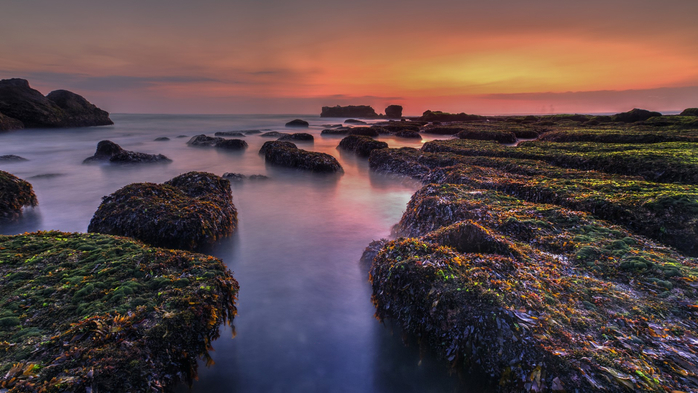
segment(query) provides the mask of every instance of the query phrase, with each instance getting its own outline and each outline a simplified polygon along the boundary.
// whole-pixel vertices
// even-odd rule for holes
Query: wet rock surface
[[[197,377],[197,358],[210,359],[211,342],[219,336],[219,327],[224,323],[231,323],[236,313],[235,302],[239,286],[221,260],[205,255],[151,247],[131,239],[98,234],[65,233],[52,231],[0,237],[0,325],[0,382],[3,391],[17,392],[38,391],[166,391],[181,382],[189,383]]]
[[[278,140],[281,141],[293,141],[306,142],[310,142],[314,141],[314,139],[313,135],[306,133],[292,133],[294,134],[290,134],[281,136]]]
[[[105,140],[98,143],[96,151],[94,155],[85,159],[82,163],[91,163],[107,161],[112,163],[121,164],[152,163],[167,163],[173,161],[161,154],[151,154],[129,151],[125,150],[115,143],[108,140]]]
[[[295,168],[316,172],[332,173],[343,172],[343,169],[337,160],[332,156],[325,153],[314,152],[298,149],[292,142],[276,141],[265,143],[260,150],[260,154],[264,154],[266,163],[273,165]]]
[[[290,121],[285,124],[286,127],[300,127],[305,128],[309,127],[309,123],[306,121],[299,119],[295,119],[291,121]]]
[[[155,246],[191,250],[233,233],[237,225],[237,212],[233,204],[229,181],[212,174],[201,172],[188,172],[162,184],[146,183],[133,183],[104,198],[88,227],[88,232],[100,233],[132,237]]]
[[[0,221],[7,221],[19,218],[22,214],[23,207],[28,206],[34,206],[38,205],[38,200],[30,183],[15,176],[7,172],[0,171]]]
[[[378,149],[384,149],[388,148],[388,144],[385,142],[375,140],[368,136],[356,135],[349,135],[341,140],[338,147],[345,150],[351,151],[362,157],[368,157],[373,150]]]

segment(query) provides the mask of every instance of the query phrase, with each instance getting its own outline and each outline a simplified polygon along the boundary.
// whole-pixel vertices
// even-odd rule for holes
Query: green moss
[[[84,391],[87,386],[108,392],[116,386],[128,391],[148,391],[154,382],[166,388],[181,380],[189,381],[196,376],[197,357],[208,358],[208,351],[221,323],[230,323],[236,311],[234,303],[238,285],[219,259],[199,254],[154,248],[130,239],[97,234],[74,234],[58,232],[38,232],[16,236],[0,236],[0,300],[0,363],[5,381],[15,381],[6,387],[11,391]],[[131,369],[135,361],[139,369]]]

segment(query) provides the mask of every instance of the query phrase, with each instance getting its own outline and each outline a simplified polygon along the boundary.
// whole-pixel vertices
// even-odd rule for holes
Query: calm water
[[[321,137],[322,124],[339,123],[343,120],[301,116],[312,124],[309,130],[284,129],[284,123],[298,116],[218,116],[112,115],[115,126],[81,129],[14,131],[0,134],[0,155],[15,154],[30,160],[17,163],[0,163],[0,168],[31,182],[41,205],[27,211],[20,222],[0,227],[2,235],[49,229],[84,232],[103,197],[133,182],[163,182],[186,171],[205,171],[221,175],[225,172],[268,175],[270,180],[233,183],[234,203],[240,215],[237,234],[203,250],[223,260],[241,285],[234,337],[228,326],[214,345],[214,367],[200,366],[200,378],[190,389],[195,392],[426,392],[479,391],[472,383],[448,373],[447,365],[415,346],[405,347],[399,333],[375,320],[366,271],[358,261],[364,248],[371,240],[389,236],[390,229],[400,218],[409,199],[419,185],[409,179],[371,172],[366,160],[336,150],[340,137]],[[300,148],[328,153],[338,158],[345,171],[344,175],[320,175],[266,166],[258,151],[266,138],[255,135],[244,136],[250,147],[242,154],[187,146],[188,137],[198,134],[251,129],[314,133],[315,143],[297,143]],[[174,161],[169,164],[122,166],[81,164],[83,159],[93,154],[98,141],[108,139],[131,151],[164,154]],[[385,137],[390,147],[420,146],[422,142]],[[170,141],[153,141],[158,137],[170,137]]]

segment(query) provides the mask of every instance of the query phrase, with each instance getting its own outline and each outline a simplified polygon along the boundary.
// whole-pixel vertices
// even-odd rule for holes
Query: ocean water
[[[23,130],[0,133],[0,155],[13,154],[29,159],[22,162],[0,163],[0,168],[32,183],[40,205],[26,210],[21,221],[0,226],[2,235],[41,230],[85,232],[101,198],[128,184],[138,182],[163,182],[187,171],[205,171],[220,175],[226,172],[267,175],[269,180],[247,180],[231,185],[239,217],[238,232],[201,251],[222,259],[239,282],[238,315],[234,322],[235,338],[231,327],[222,328],[221,337],[213,343],[215,366],[199,366],[199,378],[192,387],[180,386],[178,392],[434,392],[479,391],[483,388],[470,377],[451,374],[447,364],[417,345],[405,346],[400,331],[375,320],[367,269],[358,261],[368,242],[389,236],[391,226],[398,222],[411,195],[420,187],[418,183],[405,177],[371,172],[366,159],[336,149],[341,137],[320,137],[323,124],[339,124],[345,119],[329,119],[316,116],[270,115],[142,115],[114,114],[114,126],[75,129]],[[339,159],[345,171],[343,175],[324,175],[267,166],[257,151],[267,139],[256,134],[244,136],[250,147],[243,152],[228,152],[213,148],[198,148],[185,145],[192,135],[238,130],[309,132],[315,136],[315,142],[297,143],[300,148],[328,153]],[[174,161],[168,164],[119,165],[106,164],[86,165],[81,162],[94,153],[97,143],[107,138],[128,150],[164,154]],[[392,147],[419,146],[424,142],[381,136]],[[298,117],[311,122],[310,129],[285,129],[284,123]],[[170,141],[154,141],[159,137],[169,137]]]

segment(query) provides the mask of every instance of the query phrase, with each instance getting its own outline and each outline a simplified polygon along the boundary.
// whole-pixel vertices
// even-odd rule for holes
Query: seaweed
[[[188,172],[162,184],[146,183],[136,183],[128,185],[105,197],[93,217],[88,227],[88,232],[93,232],[131,237],[156,246],[184,249],[194,249],[204,244],[213,242],[234,232],[237,224],[237,212],[232,202],[232,194],[229,181],[212,174],[200,172]]]
[[[35,206],[39,204],[36,196],[30,183],[15,176],[7,172],[0,171],[0,220],[13,220],[21,217],[23,206]]]
[[[222,323],[231,324],[236,313],[235,302],[239,286],[221,260],[206,255],[154,248],[132,239],[99,234],[66,233],[54,231],[0,237],[0,376],[0,390],[8,392],[165,391],[181,381],[190,383],[197,375],[197,358],[203,357],[210,365],[212,361],[208,353]]]
[[[457,367],[481,368],[499,382],[501,391],[589,390],[693,391],[698,389],[698,354],[694,342],[698,329],[695,314],[697,297],[698,263],[652,241],[589,215],[553,205],[530,203],[500,192],[466,185],[428,184],[415,194],[396,229],[396,235],[408,237],[385,243],[373,262],[370,274],[377,317],[396,319],[406,331],[417,335]]]

